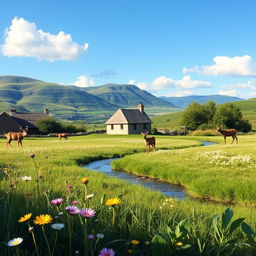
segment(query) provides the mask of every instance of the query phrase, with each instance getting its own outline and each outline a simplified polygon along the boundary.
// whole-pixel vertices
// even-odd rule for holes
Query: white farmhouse
[[[107,134],[138,134],[142,132],[149,131],[150,133],[151,128],[151,124],[152,122],[144,111],[144,107],[142,104],[138,104],[138,109],[121,109],[117,110],[109,120],[105,123],[107,128]]]

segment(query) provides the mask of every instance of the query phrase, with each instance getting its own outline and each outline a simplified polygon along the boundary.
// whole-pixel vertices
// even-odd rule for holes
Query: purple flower
[[[90,218],[94,217],[96,212],[95,211],[95,210],[88,208],[84,209],[81,209],[80,214],[81,215],[86,218]]]
[[[35,156],[36,155],[32,153],[31,155],[30,153],[30,158],[32,158],[32,160]]]
[[[63,199],[61,198],[57,198],[50,201],[50,203],[54,205],[60,205],[63,201]]]
[[[74,215],[79,213],[80,211],[80,209],[78,207],[74,206],[68,206],[65,208],[69,214]]]
[[[88,240],[92,240],[96,237],[92,234],[89,234],[87,237]]]
[[[114,256],[115,255],[115,251],[114,250],[110,248],[111,249],[105,248],[101,250],[98,256]]]

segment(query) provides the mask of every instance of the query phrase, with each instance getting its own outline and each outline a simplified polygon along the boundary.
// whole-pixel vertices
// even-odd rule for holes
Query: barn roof
[[[124,124],[133,123],[131,124],[140,123],[150,123],[152,122],[144,111],[140,111],[139,109],[118,109],[113,115],[105,124]]]
[[[36,122],[41,119],[49,117],[49,115],[45,113],[41,112],[22,113],[20,112],[12,112],[11,117],[12,115],[13,119],[19,123],[24,127],[28,126],[30,128],[36,128]]]
[[[18,123],[11,117],[5,112],[1,112],[3,113],[0,113],[0,134],[2,134],[6,132],[12,131],[16,132],[20,131],[20,126],[22,126]]]

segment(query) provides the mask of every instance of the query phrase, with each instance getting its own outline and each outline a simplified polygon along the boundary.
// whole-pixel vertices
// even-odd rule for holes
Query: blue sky
[[[0,75],[15,75],[26,76],[46,81],[79,86],[96,86],[108,83],[133,84],[156,95],[173,96],[219,94],[249,98],[256,97],[256,56],[255,52],[256,40],[256,1],[220,0],[211,1],[207,0],[161,0],[157,1],[147,0],[77,0],[69,1],[63,0],[45,1],[13,0],[1,3],[0,18]]]

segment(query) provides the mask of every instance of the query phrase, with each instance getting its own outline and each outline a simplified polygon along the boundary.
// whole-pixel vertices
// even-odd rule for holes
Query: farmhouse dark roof
[[[152,122],[144,111],[140,111],[139,109],[120,109],[104,124],[125,124],[129,123],[133,124],[138,123],[150,123]]]
[[[2,134],[6,132],[12,131],[16,132],[20,131],[20,127],[21,125],[14,120],[5,112],[1,112],[3,113],[0,113],[0,134]]]
[[[19,112],[12,112],[11,115],[15,121],[16,121],[22,125],[24,127],[28,126],[29,128],[33,128],[37,127],[36,124],[37,121],[41,119],[49,117],[49,115],[42,112],[23,113]]]

